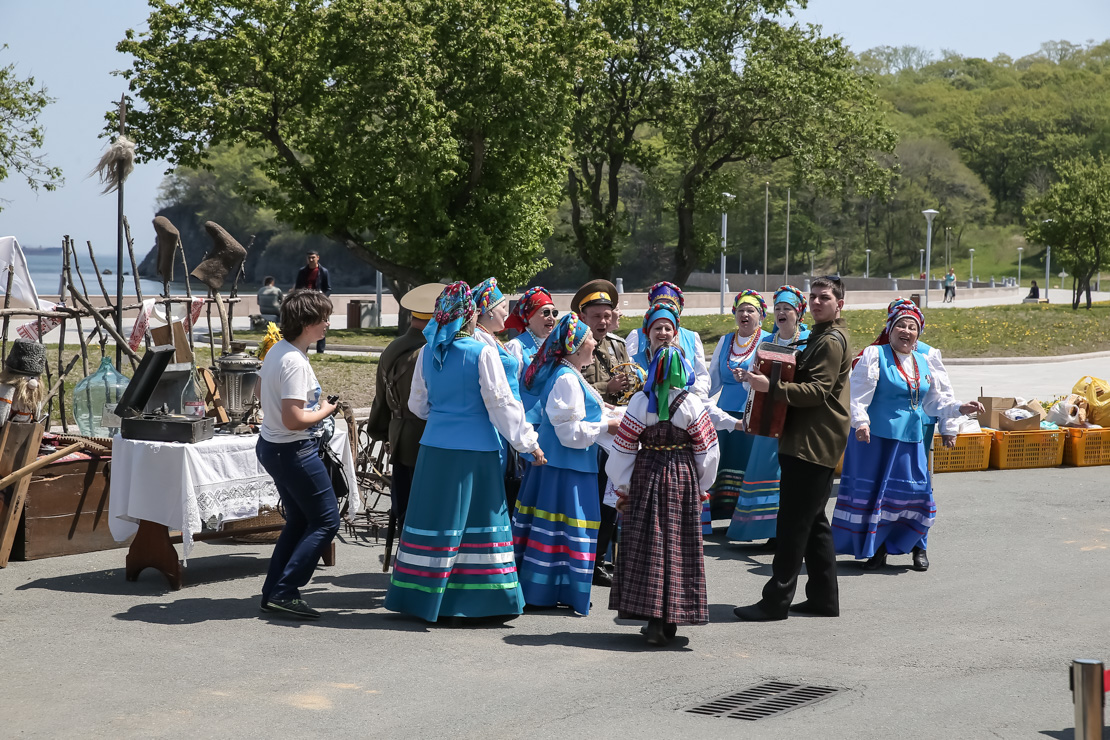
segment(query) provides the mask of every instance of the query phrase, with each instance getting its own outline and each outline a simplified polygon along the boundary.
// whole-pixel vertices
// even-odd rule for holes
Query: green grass
[[[329,344],[340,345],[354,345],[384,348],[392,339],[396,338],[396,327],[383,327],[379,328],[345,329],[328,329],[327,338]],[[235,330],[235,339],[254,341],[260,341],[265,335],[265,331],[255,331]]]

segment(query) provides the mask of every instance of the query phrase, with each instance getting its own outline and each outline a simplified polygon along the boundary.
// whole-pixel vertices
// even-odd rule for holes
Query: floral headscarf
[[[433,319],[429,321],[423,332],[429,349],[433,354],[433,360],[437,369],[442,369],[448,350],[459,332],[474,316],[476,309],[470,288],[464,281],[458,281],[445,287],[436,301]]]
[[[554,370],[559,360],[576,352],[581,348],[590,331],[588,325],[578,317],[577,313],[571,312],[561,317],[556,325],[534,357],[524,375],[524,387],[530,390],[536,387],[542,387]]]
[[[525,331],[528,321],[538,309],[545,305],[553,305],[553,301],[548,290],[540,286],[534,286],[524,292],[506,321],[506,328],[521,332]]]
[[[479,315],[483,315],[487,313],[506,299],[499,287],[495,277],[490,277],[481,283],[473,289],[473,293],[476,309]]]
[[[647,338],[651,325],[660,319],[666,319],[671,321],[677,334],[680,323],[680,313],[672,301],[665,299],[653,303],[645,315],[642,327],[643,334]]]
[[[765,319],[767,311],[767,305],[761,294],[757,291],[750,289],[746,289],[736,295],[732,309],[733,315],[738,310],[739,306],[746,303],[754,306],[760,312],[760,321]]]
[[[648,295],[649,304],[654,304],[658,301],[665,300],[675,303],[679,313],[684,309],[684,298],[682,290],[676,285],[670,282],[663,281],[653,285],[649,288]]]
[[[790,285],[783,285],[778,288],[773,295],[773,305],[780,303],[786,303],[794,307],[798,315],[796,320],[800,323],[805,314],[807,307],[807,301],[804,295],[796,288]]]
[[[895,324],[901,319],[907,317],[913,318],[918,324],[919,334],[924,332],[924,317],[918,306],[908,299],[899,298],[888,304],[888,318],[883,330],[870,346],[878,346],[890,344],[890,334]],[[863,349],[852,362],[853,369],[862,356]]]
[[[643,390],[648,399],[648,413],[656,413],[662,422],[670,419],[669,400],[669,392],[672,388],[681,389],[693,384],[695,376],[694,369],[678,347],[672,344],[662,346],[651,362]]]

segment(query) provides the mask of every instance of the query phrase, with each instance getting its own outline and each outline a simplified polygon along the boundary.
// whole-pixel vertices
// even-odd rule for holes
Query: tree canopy
[[[41,152],[44,142],[44,131],[39,121],[39,116],[43,109],[53,101],[44,87],[37,86],[33,77],[20,78],[13,63],[0,68],[0,182],[6,179],[13,173],[21,176],[32,190],[44,189],[51,192],[63,183],[61,169],[49,165]],[[1,45],[0,52],[8,49],[7,45]]]

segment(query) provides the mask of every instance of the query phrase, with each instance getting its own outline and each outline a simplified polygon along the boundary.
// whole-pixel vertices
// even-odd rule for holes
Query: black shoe
[[[666,623],[664,627],[664,636],[669,640],[674,638],[677,634],[677,623]]]
[[[790,606],[790,611],[798,614],[802,614],[825,617],[839,617],[839,609],[835,608],[821,607],[807,600]]]
[[[276,612],[303,619],[319,619],[321,614],[307,605],[302,599],[278,599],[270,598],[264,606],[264,610],[272,612]]]
[[[758,603],[748,606],[737,607],[733,610],[736,617],[743,621],[754,622],[779,621],[787,619],[787,615],[778,616],[767,613]]]
[[[592,583],[594,586],[607,587],[612,587],[613,576],[603,568],[599,566],[595,568],[593,576]]]
[[[662,646],[666,644],[667,639],[665,632],[665,626],[663,620],[658,618],[652,618],[649,621],[645,631],[647,644]]]
[[[918,547],[914,547],[912,551],[912,570],[924,572],[928,570],[929,566],[929,561],[927,557],[925,549]]]
[[[872,557],[867,560],[862,566],[863,570],[873,571],[885,566],[887,562],[887,551],[885,545],[882,545],[875,553]]]
[[[777,545],[777,538],[772,537],[768,539],[764,546],[764,549],[774,551]]]

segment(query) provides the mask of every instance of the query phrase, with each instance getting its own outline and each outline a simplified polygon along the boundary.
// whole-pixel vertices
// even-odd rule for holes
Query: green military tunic
[[[618,365],[630,361],[623,339],[613,334],[608,334],[603,340],[598,343],[593,353],[593,361],[582,373],[584,379],[594,387],[602,396],[605,402],[614,404],[619,400],[621,393],[608,393],[606,387],[614,373],[613,368]]]

